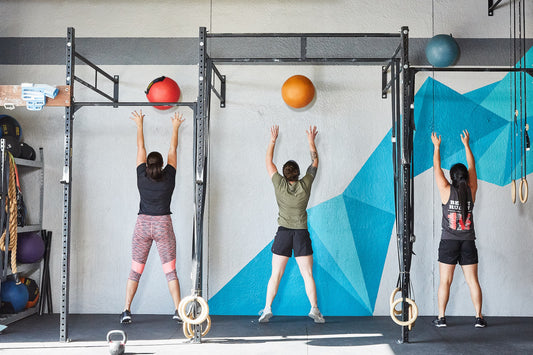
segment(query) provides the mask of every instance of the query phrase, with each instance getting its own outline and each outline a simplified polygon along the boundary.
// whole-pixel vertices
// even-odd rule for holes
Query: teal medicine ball
[[[458,45],[454,39],[451,35],[440,34],[431,38],[427,44],[425,49],[426,57],[430,64],[436,67],[447,67],[451,65],[456,61],[459,51]]]

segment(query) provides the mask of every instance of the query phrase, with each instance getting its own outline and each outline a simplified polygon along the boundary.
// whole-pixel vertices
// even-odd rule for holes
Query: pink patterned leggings
[[[137,219],[132,240],[132,265],[129,277],[130,280],[138,282],[143,272],[153,240],[155,241],[160,257],[162,265],[167,281],[177,280],[176,267],[176,242],[171,217],[170,215],[154,216],[139,214]]]

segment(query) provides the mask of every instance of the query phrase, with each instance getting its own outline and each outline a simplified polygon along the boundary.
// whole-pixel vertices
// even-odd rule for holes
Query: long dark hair
[[[160,153],[155,151],[150,153],[149,153],[147,157],[147,162],[146,171],[148,176],[152,179],[157,181],[161,180],[162,176],[163,159]]]
[[[283,166],[283,174],[286,179],[291,182],[298,181],[298,178],[300,174],[300,170],[298,165],[295,161],[291,160],[288,160]]]
[[[467,218],[468,208],[468,179],[469,177],[468,170],[464,164],[458,163],[450,167],[450,177],[452,181],[452,185],[458,190],[458,197],[462,215],[465,222]]]

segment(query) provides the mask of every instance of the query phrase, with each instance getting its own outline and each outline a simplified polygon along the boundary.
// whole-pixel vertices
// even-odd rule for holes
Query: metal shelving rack
[[[17,227],[17,233],[41,231],[42,229],[44,194],[44,157],[43,148],[40,148],[36,160],[30,160],[15,158],[15,163],[19,171],[20,179],[25,174],[37,171],[39,175],[39,209],[36,215],[37,220],[31,221],[36,223],[28,224],[23,227]],[[6,144],[4,139],[0,139],[0,164],[1,176],[6,178],[0,179],[0,191],[1,195],[0,208],[0,213],[5,210],[5,203],[7,195],[8,175],[5,171],[9,169],[9,161],[7,158]],[[38,313],[38,306],[33,307],[14,314],[0,314],[0,324],[7,325],[34,314]],[[17,264],[17,274],[32,275],[38,271],[42,273],[43,264],[43,260],[38,262],[25,264]],[[7,276],[12,275],[8,263],[8,259],[4,252],[0,252],[0,279],[5,280],[4,274]],[[41,284],[42,276],[41,274],[34,278],[38,285],[41,290]],[[10,236],[7,234],[5,244],[5,250],[8,250]],[[2,221],[6,220],[6,214],[4,211],[1,217]]]

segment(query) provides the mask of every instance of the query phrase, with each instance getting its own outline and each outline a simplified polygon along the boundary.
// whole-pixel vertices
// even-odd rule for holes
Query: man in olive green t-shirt
[[[306,175],[300,180],[290,182],[276,171],[272,176],[272,181],[274,186],[276,198],[279,209],[278,225],[283,227],[293,229],[307,229],[307,213],[306,211],[313,181],[316,174],[317,168],[311,165],[308,169]],[[290,165],[297,165],[295,161],[290,161],[285,164],[285,168]]]
[[[316,126],[308,128],[307,134],[312,162],[303,178],[299,180],[300,171],[297,162],[290,160],[283,165],[283,177],[279,174],[273,162],[274,147],[279,133],[278,125],[271,127],[271,140],[267,148],[266,165],[268,173],[273,183],[279,211],[278,222],[279,226],[272,247],[272,272],[267,288],[266,304],[259,319],[261,323],[268,322],[273,315],[271,308],[287,263],[293,252],[305,284],[306,293],[311,305],[311,309],[308,315],[317,323],[325,323],[324,318],[318,309],[316,287],[312,272],[313,260],[313,253],[310,236],[307,227],[307,214],[306,210],[310,195],[312,183],[315,177],[318,165],[318,156],[315,144],[315,139],[318,132]]]

